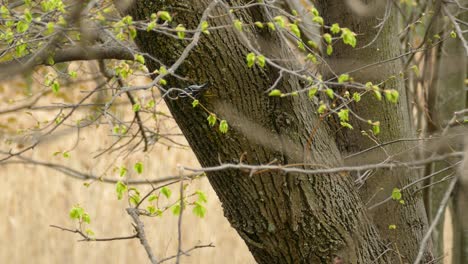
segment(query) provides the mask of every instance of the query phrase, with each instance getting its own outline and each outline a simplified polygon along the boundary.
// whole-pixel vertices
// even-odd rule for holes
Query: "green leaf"
[[[354,49],[355,47],[357,42],[356,38],[356,34],[347,28],[342,28],[342,33],[341,37],[342,37],[344,43],[353,47]]]
[[[301,51],[306,51],[304,44],[301,40],[299,40],[297,41],[298,47]]]
[[[315,16],[319,16],[319,11],[314,7],[313,6],[310,10],[314,17]]]
[[[269,94],[269,96],[281,96],[282,94],[282,92],[280,90],[276,89],[272,90]]]
[[[270,30],[275,31],[276,29],[275,25],[273,25],[275,24],[271,22],[267,22],[267,25]]]
[[[150,21],[152,22],[148,23],[146,30],[147,32],[151,31],[155,28],[156,28],[157,23],[155,22],[157,21]]]
[[[333,49],[332,45],[327,45],[327,51],[326,49],[327,55],[331,55],[333,53]]]
[[[124,192],[126,192],[127,188],[127,187],[122,181],[118,181],[116,184],[116,191],[118,199],[119,200],[121,200],[123,196]]]
[[[155,103],[154,99],[152,99],[146,104],[145,108],[153,109],[155,107]]]
[[[234,26],[238,31],[242,31],[242,23],[239,19],[235,19],[237,20],[234,20]]]
[[[180,24],[174,29],[176,29],[178,37],[180,38],[178,39],[183,39],[185,38],[185,34],[186,28],[181,24]]]
[[[181,211],[181,208],[179,203],[178,203],[172,206],[172,213],[175,215],[179,215]]]
[[[352,125],[348,124],[350,123],[344,122],[340,122],[341,126],[345,127],[352,130],[353,129]]]
[[[74,206],[73,206],[69,213],[69,215],[71,219],[75,219],[80,220],[84,213],[85,213],[83,208],[77,205],[76,205]]]
[[[119,177],[124,177],[127,173],[128,171],[126,167],[122,166],[120,169],[119,175],[121,176]]]
[[[152,202],[158,199],[158,197],[154,194],[153,194],[149,196],[148,199],[149,202]]]
[[[199,105],[199,100],[195,100],[197,99],[193,100],[192,104],[192,108],[193,106],[194,108]]]
[[[252,52],[248,54],[247,55],[246,57],[247,65],[249,68],[253,66],[255,63],[256,57],[255,53]]]
[[[455,38],[453,39],[457,38],[457,33],[452,30],[450,33],[451,38]]]
[[[92,230],[88,228],[88,229],[85,230],[86,235],[89,236],[93,236],[96,234],[92,231],[94,230]]]
[[[201,218],[202,218],[206,215],[206,211],[207,211],[205,207],[201,204],[197,202],[195,202],[195,206],[193,208],[193,213],[197,216]]]
[[[60,85],[58,81],[56,80],[54,80],[51,86],[52,90],[54,93],[58,93],[60,89]]]
[[[138,205],[141,199],[139,193],[136,193],[134,194],[129,197],[130,203],[135,204],[133,205]]]
[[[382,96],[380,91],[378,90],[373,90],[374,94],[374,96],[375,96],[377,100],[381,101],[382,100]]]
[[[220,132],[224,134],[226,134],[228,131],[228,124],[226,120],[221,120],[219,127]]]
[[[338,117],[339,117],[341,122],[345,122],[349,121],[349,109],[341,109],[338,113]]]
[[[330,31],[334,34],[338,34],[341,30],[341,29],[338,23],[335,23],[331,26]]]
[[[172,193],[172,192],[169,188],[165,187],[163,187],[160,192],[167,198],[170,198]]]
[[[137,103],[135,104],[134,104],[132,108],[133,112],[137,112],[140,111],[141,107],[142,106],[138,103]]]
[[[266,63],[265,57],[263,55],[259,55],[256,57],[256,61],[257,65],[258,65],[262,68],[264,68]]]
[[[290,24],[289,27],[291,32],[299,38],[301,37],[301,33],[299,27],[295,24]]]
[[[142,174],[143,170],[143,166],[142,162],[138,162],[134,164],[134,169],[138,174]]]
[[[62,156],[65,158],[70,158],[70,153],[68,152],[63,152]]]
[[[132,16],[126,15],[128,16],[123,17],[121,20],[123,24],[127,25],[131,25],[133,23],[133,19]]]
[[[165,66],[160,66],[159,71],[160,74],[167,74],[167,70]]]
[[[8,9],[5,5],[1,5],[0,8],[0,13],[2,18],[8,18],[10,14],[9,10]]]
[[[312,21],[317,23],[323,26],[324,24],[324,19],[322,17],[318,16],[317,16],[313,18]]]
[[[396,104],[398,101],[399,95],[398,91],[394,89],[389,89],[391,90],[384,90],[385,98],[390,102]]]
[[[417,65],[412,65],[414,66],[410,67],[411,71],[412,69],[413,71],[417,77],[421,74],[420,73],[419,69]]]
[[[355,102],[359,102],[361,100],[361,96],[358,92],[354,92],[353,95],[353,99]]]
[[[392,192],[391,196],[393,200],[397,201],[401,200],[402,196],[401,191],[399,188],[394,188],[392,191]]]
[[[198,197],[197,201],[201,203],[206,203],[208,201],[207,198],[206,194],[202,191],[201,190],[197,190],[195,193],[199,196]]]
[[[207,119],[210,126],[214,126],[216,123],[217,119],[215,114],[214,113],[210,113],[210,114]]]
[[[211,33],[208,31],[209,25],[207,21],[203,21],[201,24],[201,30],[204,34],[208,35]]]
[[[82,216],[82,221],[88,224],[90,224],[91,220],[90,221],[90,217],[88,213],[84,213]]]
[[[326,33],[323,35],[323,37],[324,41],[328,44],[331,44],[332,40],[332,36],[330,34]]]
[[[341,74],[338,78],[338,83],[343,83],[348,81],[349,79],[349,75],[347,74]]]
[[[273,18],[275,19],[274,20],[279,27],[284,28],[285,26],[285,21],[283,17],[281,16],[277,16]]]
[[[27,44],[25,43],[21,43],[23,44],[18,44],[16,47],[15,51],[17,56],[21,57],[22,56],[26,55]]]
[[[48,22],[46,26],[47,30],[45,33],[47,34],[45,35],[49,35],[52,34],[55,30],[55,23],[51,22]]]
[[[317,93],[318,92],[318,88],[317,87],[313,87],[308,91],[308,95],[309,99],[311,99],[312,100]]]
[[[68,72],[68,75],[71,77],[69,78],[73,78],[73,79],[77,78],[77,72],[72,70]]]
[[[132,26],[128,28],[130,37],[132,38],[130,39],[135,39],[137,35],[137,31],[135,27]]]
[[[151,205],[150,205],[148,206],[147,207],[147,211],[150,212],[148,213],[152,215],[156,213],[156,209],[155,206]]]
[[[165,21],[171,22],[172,20],[172,18],[169,12],[165,11],[159,11],[157,14],[159,18],[160,18]]]
[[[141,64],[145,64],[145,60],[143,55],[139,54],[135,54],[134,57],[135,60]]]
[[[28,24],[29,23],[32,21],[32,17],[33,18],[31,13],[29,9],[25,9],[23,13],[24,15],[25,20]]]
[[[317,111],[320,115],[321,114],[325,113],[325,112],[327,109],[327,105],[322,102],[319,107]]]
[[[259,28],[263,29],[264,27],[263,23],[257,21],[257,22],[254,23],[256,27],[257,26]]]
[[[372,128],[373,134],[376,135],[380,134],[380,122],[376,121],[378,122],[374,122]]]
[[[390,226],[389,224],[389,230],[393,230],[397,229],[397,226],[395,224],[391,224]]]
[[[311,40],[310,39],[307,43],[307,45],[308,45],[313,48],[316,49],[318,49],[318,44],[315,42]]]
[[[334,97],[334,92],[331,88],[327,88],[325,91],[325,92],[329,98],[333,99]]]
[[[47,65],[54,65],[55,63],[53,56],[48,56],[47,59]]]
[[[306,57],[306,59],[312,62],[313,63],[317,63],[317,59],[315,55],[311,53],[308,53]]]
[[[29,27],[30,23],[29,23],[25,21],[22,20],[18,22],[16,26],[16,29],[18,33],[23,33],[27,31]]]

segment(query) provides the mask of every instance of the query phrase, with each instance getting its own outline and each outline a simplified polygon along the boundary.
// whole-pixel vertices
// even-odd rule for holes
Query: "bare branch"
[[[71,229],[54,225],[50,225],[50,227],[73,233],[76,233],[80,235],[83,239],[79,241],[98,242],[103,242],[121,240],[125,240],[134,239],[138,237],[138,234],[131,235],[127,236],[116,237],[104,238],[94,238],[90,237],[78,229]]]
[[[445,210],[444,210],[447,205],[455,187],[458,180],[458,177],[454,177],[450,183],[440,204],[437,212],[427,232],[421,242],[420,248],[416,259],[413,264],[419,264],[424,256],[425,250],[427,243],[431,237],[431,234],[437,225],[439,221]]]
[[[140,218],[139,217],[138,209],[134,208],[127,208],[127,213],[130,215],[134,222],[135,226],[134,226],[137,232],[137,237],[139,238],[140,242],[143,246],[152,264],[157,264],[158,262],[156,258],[153,253],[153,251],[146,237],[144,229],[144,225]]]
[[[9,77],[12,75],[29,70],[34,67],[41,65],[50,65],[49,58],[53,59],[54,63],[58,63],[74,61],[89,60],[118,59],[116,60],[134,60],[134,56],[127,48],[123,47],[98,45],[92,46],[78,46],[66,47],[62,49],[54,51],[54,50],[42,53],[43,54],[35,54],[27,56],[11,61],[0,63],[0,79],[4,79]]]

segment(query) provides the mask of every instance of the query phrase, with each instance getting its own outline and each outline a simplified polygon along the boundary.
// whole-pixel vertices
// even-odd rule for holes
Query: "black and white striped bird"
[[[204,84],[199,85],[193,84],[195,85],[191,85],[184,89],[184,91],[179,93],[178,97],[180,98],[184,98],[190,96],[197,98],[208,88],[208,83],[204,83]]]

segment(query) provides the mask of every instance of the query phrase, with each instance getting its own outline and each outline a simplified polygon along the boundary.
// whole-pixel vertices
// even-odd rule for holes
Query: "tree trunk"
[[[462,42],[459,38],[448,38],[443,44],[440,53],[440,58],[438,70],[434,87],[434,103],[433,107],[429,108],[431,120],[430,133],[435,134],[440,133],[452,118],[455,112],[466,108],[466,98],[465,81],[467,70],[467,55]],[[466,263],[466,259],[463,259],[463,235],[466,228],[466,223],[461,216],[461,212],[456,203],[463,203],[467,199],[458,199],[455,197],[451,202],[448,208],[452,213],[452,218],[453,240],[449,242],[453,245],[453,264]],[[448,181],[441,184],[435,185],[428,190],[431,194],[432,214],[430,215],[431,219],[435,217],[435,213],[448,187]],[[463,135],[455,136],[447,135],[447,138],[443,138],[439,148],[454,149],[459,151],[463,149]],[[436,231],[433,237],[435,244],[439,244],[438,252],[441,256],[444,252],[444,223],[445,219],[442,218]],[[434,177],[433,182],[437,182],[450,175],[458,173],[463,173],[461,169],[457,171],[458,167],[454,167],[446,172],[438,175]],[[443,162],[437,162],[432,165],[435,172],[455,163],[455,160],[449,159]],[[459,189],[459,196],[463,191],[462,180],[460,180]],[[450,134],[462,133],[459,129]],[[466,14],[459,19],[467,18]]]
[[[361,121],[352,121],[353,130],[337,127],[337,144],[344,156],[362,151],[370,147],[397,139],[406,139],[415,137],[411,123],[410,114],[407,102],[404,80],[399,75],[403,70],[400,60],[395,58],[400,55],[400,43],[398,37],[399,32],[397,10],[393,8],[386,21],[383,30],[379,34],[377,26],[385,15],[385,1],[365,1],[368,5],[361,8],[354,6],[350,6],[353,1],[331,0],[319,0],[318,5],[327,24],[338,23],[343,27],[347,27],[357,33],[358,44],[356,49],[341,43],[335,46],[335,51],[328,61],[336,74],[351,72],[350,76],[355,80],[363,83],[370,82],[377,84],[385,82],[378,87],[385,89],[396,89],[401,97],[396,105],[385,100],[379,101],[370,93],[364,96],[360,102],[351,105],[352,111],[366,120],[380,121],[380,133],[374,138],[370,136],[363,136],[361,131],[365,131],[372,136],[371,125]],[[404,206],[397,201],[391,201],[373,208],[370,212],[375,223],[383,238],[392,242],[393,247],[401,256],[405,262],[413,262],[417,254],[427,223],[423,202],[420,193],[412,196],[413,189],[403,193]],[[392,195],[393,188],[401,188],[418,178],[418,172],[403,169],[373,171],[360,190],[361,197],[365,204],[373,205]],[[413,145],[406,142],[401,142],[380,147],[360,155],[356,155],[346,160],[347,164],[363,164],[371,162],[377,163],[390,160],[394,161],[411,159]],[[389,229],[389,225],[396,225],[396,230]],[[430,254],[426,253],[426,260],[431,258]],[[372,64],[372,67],[361,68]],[[428,253],[431,248],[428,244]]]
[[[275,81],[279,75],[278,70],[267,66],[264,70],[258,67],[247,68],[244,57],[250,52],[239,38],[234,29],[211,30],[209,35],[204,35],[176,73],[196,83],[210,82],[210,95],[200,97],[200,103],[220,118],[228,121],[231,130],[226,134],[220,133],[216,127],[210,127],[206,121],[207,113],[198,107],[193,109],[190,99],[184,98],[176,100],[164,99],[202,166],[206,167],[219,165],[219,162],[240,162],[252,164],[266,164],[274,161],[281,164],[303,164],[308,168],[342,165],[342,159],[334,137],[326,125],[320,125],[315,133],[314,141],[310,149],[306,147],[310,135],[319,121],[313,105],[305,95],[281,98],[267,96],[265,92]],[[292,173],[286,174],[275,171],[256,171],[226,170],[208,173],[209,180],[222,203],[226,217],[244,240],[258,263],[338,263],[339,258],[345,263],[394,263],[387,254],[382,254],[386,250],[375,227],[368,217],[366,208],[354,186],[353,179],[347,174],[302,175]],[[189,28],[196,28],[200,21],[201,15],[211,0],[194,1],[182,0],[150,1],[137,1],[129,13],[136,19],[144,19],[161,9],[175,14],[175,20]],[[143,31],[138,34],[137,43],[141,50],[157,58],[166,65],[170,65],[177,60],[188,41],[183,41]],[[301,67],[288,61],[294,56],[277,35],[267,29],[243,28],[251,36],[250,41],[265,56],[284,60],[284,67],[296,69]],[[254,21],[265,21],[261,8],[255,7],[244,10],[238,10],[234,13],[246,23]],[[217,8],[208,21],[211,26],[232,24],[224,9]],[[298,90],[303,84],[292,76],[286,76],[278,87],[284,92]],[[185,87],[189,83],[171,77],[168,81],[168,87]],[[412,257],[416,252],[406,253],[405,243],[412,243],[419,237],[411,238],[406,235],[400,238],[409,240],[401,244],[399,249]],[[369,110],[384,107],[383,111],[394,111],[394,106],[368,103]],[[161,66],[147,58],[147,66],[150,73]],[[393,119],[401,118],[405,123],[407,114],[399,112],[389,115]],[[406,220],[412,225],[423,225],[424,221],[413,217]],[[408,196],[408,208],[416,207]],[[402,136],[399,131],[387,136]],[[390,50],[389,57],[398,51]],[[404,132],[409,131],[409,127],[404,127]]]

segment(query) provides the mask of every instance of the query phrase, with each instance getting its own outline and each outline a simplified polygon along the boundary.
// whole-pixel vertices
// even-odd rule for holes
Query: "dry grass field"
[[[127,201],[117,199],[114,185],[96,181],[85,187],[84,181],[73,179],[54,170],[43,167],[20,164],[8,164],[0,167],[2,189],[0,196],[0,263],[149,263],[146,255],[138,240],[130,240],[106,242],[78,242],[78,235],[51,228],[52,224],[75,229],[76,225],[67,215],[72,205],[79,204],[87,210],[91,217],[91,228],[98,237],[112,237],[132,234],[133,230],[130,217],[126,213]],[[97,158],[92,157],[113,141],[108,126],[93,126],[80,130],[79,137],[75,129],[62,130],[42,143],[26,155],[36,160],[59,163],[84,172],[117,179],[118,173],[111,170],[116,166],[127,165],[130,171],[133,164],[140,160],[144,165],[144,171],[141,176],[131,172],[129,178],[153,179],[170,175],[177,175],[177,163],[194,167],[199,166],[190,148],[169,148],[163,145],[155,145],[148,153],[139,152],[124,158],[118,153]],[[255,263],[244,243],[224,217],[220,203],[206,179],[192,181],[187,191],[202,190],[208,194],[207,214],[204,219],[197,218],[189,209],[183,216],[183,247],[187,249],[198,244],[214,244],[216,248],[204,248],[192,252],[190,257],[182,257],[182,263]],[[57,111],[35,111],[31,116],[26,110],[19,113],[0,115],[0,129],[1,149],[18,147],[22,144],[30,143],[31,138],[16,135],[16,130],[31,127],[38,121],[51,120]],[[143,218],[151,245],[159,258],[172,255],[177,251],[177,217],[168,212],[161,217]],[[0,86],[0,110],[22,103],[26,84],[21,78]],[[163,126],[165,130],[174,133],[180,133],[172,120],[166,120]],[[40,100],[36,105],[47,105],[61,100],[48,95],[44,100]],[[53,156],[53,152],[70,150],[70,158],[65,158],[60,155]],[[178,193],[177,186],[172,186],[173,193]],[[85,89],[87,84],[82,84],[77,90]],[[186,144],[183,138],[179,136],[178,141]],[[162,104],[159,110],[168,112]],[[76,139],[79,138],[79,144],[75,147]],[[143,191],[149,187],[138,187]],[[32,86],[35,92],[40,88]]]

